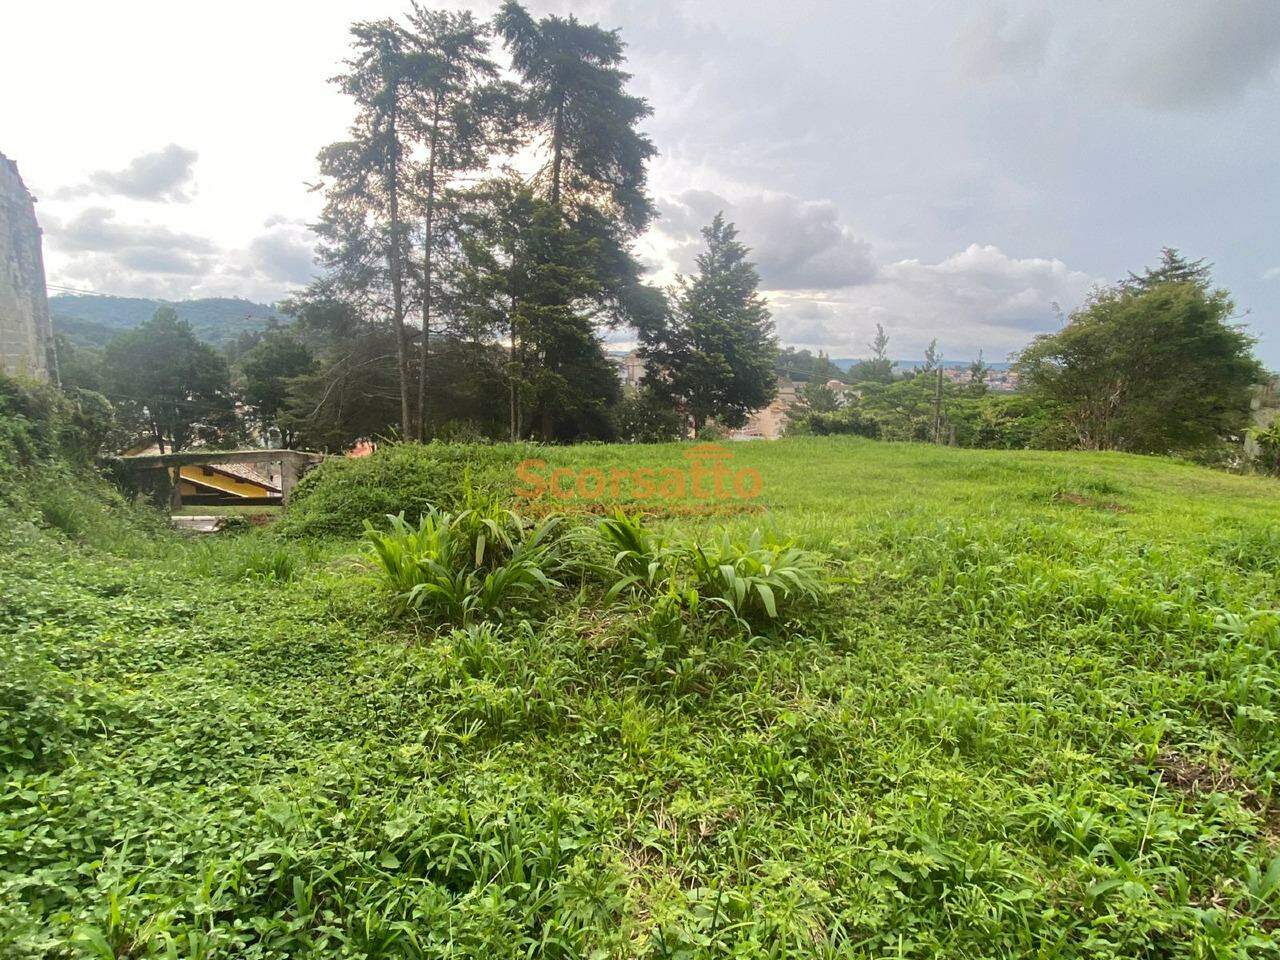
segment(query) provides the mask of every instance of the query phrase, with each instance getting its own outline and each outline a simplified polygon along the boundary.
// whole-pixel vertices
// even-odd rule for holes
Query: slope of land
[[[238,298],[206,298],[173,302],[153,299],[63,294],[50,297],[49,304],[55,330],[78,343],[89,346],[101,346],[118,332],[138,326],[152,317],[157,309],[164,306],[172,307],[181,319],[188,321],[199,338],[216,345],[234,341],[240,334],[265,329],[271,319],[280,316],[273,307]]]
[[[661,620],[641,603],[611,601],[589,585],[567,588],[550,611],[456,631],[393,618],[354,541],[287,540],[261,531],[196,542],[98,528],[33,497],[0,546],[0,631],[8,636],[0,690],[0,940],[14,956],[446,957],[1273,956],[1280,913],[1280,818],[1274,798],[1280,759],[1280,483],[1132,456],[967,451],[833,439],[732,446],[734,468],[756,468],[764,484],[758,510],[654,521],[673,537],[773,530],[829,557],[830,600],[783,626],[754,631]],[[538,454],[560,467],[612,470],[686,465],[687,446],[558,448]]]

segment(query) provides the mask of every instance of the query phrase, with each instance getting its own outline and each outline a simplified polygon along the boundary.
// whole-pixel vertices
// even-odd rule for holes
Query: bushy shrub
[[[368,456],[359,458],[331,458],[303,478],[293,491],[289,505],[277,528],[286,535],[307,537],[328,536],[353,537],[361,534],[365,522],[399,514],[417,518],[432,509],[453,510],[465,505],[468,486],[480,496],[503,496],[514,487],[516,463],[532,454],[532,447],[514,444],[490,445],[486,444],[404,443],[384,445]]]
[[[48,384],[13,378],[0,374],[0,483],[13,478],[18,470],[34,466],[46,466],[58,459],[76,467],[91,464],[112,424],[112,408],[104,397],[91,391],[75,389],[69,395]]]
[[[687,420],[669,404],[665,403],[646,391],[628,393],[610,412],[617,440],[629,443],[661,443],[683,439],[687,434]]]
[[[1276,419],[1265,429],[1257,430],[1254,435],[1259,451],[1256,463],[1259,469],[1274,476],[1280,476],[1280,419]]]
[[[825,412],[811,412],[797,417],[788,425],[787,434],[791,436],[837,436],[841,435],[854,436],[876,439],[880,437],[881,429],[880,421],[856,405],[852,404],[835,411]]]
[[[188,545],[183,555],[185,570],[194,575],[233,582],[249,580],[285,583],[295,579],[308,561],[314,558],[314,545],[285,543],[256,529],[241,533],[227,534],[201,539]]]

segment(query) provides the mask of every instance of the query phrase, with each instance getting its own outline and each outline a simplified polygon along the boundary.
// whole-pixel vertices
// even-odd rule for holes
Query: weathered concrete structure
[[[56,366],[42,255],[41,232],[35,214],[33,199],[26,189],[13,161],[0,154],[0,372],[45,380],[56,379]]]
[[[1255,437],[1257,433],[1267,430],[1275,421],[1280,420],[1280,377],[1273,377],[1263,384],[1255,385],[1252,391],[1251,402],[1251,426],[1244,439],[1244,451],[1249,460],[1256,460],[1263,451]]]

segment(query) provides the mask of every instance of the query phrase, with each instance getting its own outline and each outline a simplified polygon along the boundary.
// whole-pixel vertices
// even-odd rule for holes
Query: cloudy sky
[[[690,264],[700,226],[722,208],[752,246],[784,341],[845,356],[862,355],[878,321],[886,327],[896,357],[915,358],[935,335],[948,358],[1003,357],[1081,302],[1089,288],[1153,261],[1164,244],[1213,261],[1273,367],[1280,358],[1280,0],[1079,0],[1071,4],[1014,0],[854,0],[768,4],[726,0],[535,0],[537,12],[572,12],[623,31],[637,91],[655,108],[647,129],[661,152],[650,179],[663,216],[638,249],[659,280]],[[269,2],[82,4],[51,1],[8,9],[0,49],[0,150],[15,160],[39,201],[51,283],[82,290],[175,298],[230,294],[271,301],[309,277],[315,151],[343,133],[349,109],[327,82],[344,55],[349,20],[397,13],[400,3],[274,0]],[[464,4],[487,16],[495,2]]]

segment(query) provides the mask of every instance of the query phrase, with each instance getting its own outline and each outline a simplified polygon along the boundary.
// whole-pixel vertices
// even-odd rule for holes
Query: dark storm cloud
[[[136,200],[151,201],[190,202],[194,176],[194,164],[198,157],[197,152],[171,143],[158,151],[141,154],[130,161],[123,169],[94,171],[89,174],[86,183],[59,192],[63,198],[92,195],[117,195]]]

